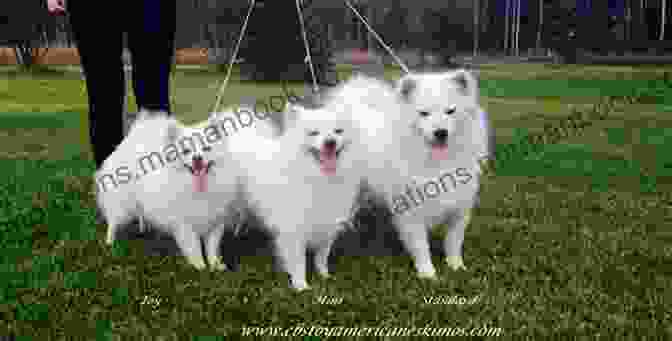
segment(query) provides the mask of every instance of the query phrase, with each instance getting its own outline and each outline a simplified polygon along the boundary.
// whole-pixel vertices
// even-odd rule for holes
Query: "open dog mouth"
[[[449,156],[449,151],[448,144],[444,141],[437,141],[435,140],[430,143],[429,142],[431,153],[430,151],[431,157],[431,159],[436,160],[444,160],[448,158]]]
[[[189,170],[193,176],[193,184],[195,192],[203,192],[207,190],[207,175],[214,163],[215,162],[211,160],[206,162],[201,158],[194,158],[191,165],[185,165]]]
[[[323,147],[319,149],[314,147],[309,149],[310,152],[316,161],[320,166],[321,172],[326,175],[331,175],[335,173],[337,168],[337,164],[340,156],[344,148],[344,146],[340,148],[330,147],[323,146]]]
[[[202,158],[198,158],[193,160],[191,165],[185,165],[193,175],[206,174],[214,164],[214,161],[211,160],[206,162]]]

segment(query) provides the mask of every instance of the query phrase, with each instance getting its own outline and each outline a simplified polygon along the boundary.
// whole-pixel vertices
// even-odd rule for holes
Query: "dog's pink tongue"
[[[192,163],[193,170],[193,183],[194,191],[198,192],[202,192],[206,191],[207,183],[207,169],[202,161],[199,160]]]
[[[431,158],[434,160],[443,160],[447,159],[449,155],[448,146],[446,145],[435,145],[431,147]]]
[[[322,149],[320,152],[320,160],[321,172],[326,175],[331,175],[336,173],[337,165],[337,160],[336,153],[334,149]]]
[[[193,182],[194,190],[197,192],[205,192],[207,188],[207,173],[205,169],[200,169],[195,171],[193,175]]]

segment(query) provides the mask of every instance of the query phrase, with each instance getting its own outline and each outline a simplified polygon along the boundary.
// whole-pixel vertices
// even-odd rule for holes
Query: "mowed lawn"
[[[311,291],[298,293],[287,288],[287,274],[276,272],[264,241],[250,239],[228,241],[223,247],[241,253],[239,272],[199,272],[189,267],[182,257],[146,254],[146,239],[120,240],[112,249],[104,244],[106,226],[96,223],[91,174],[94,170],[88,146],[85,96],[79,73],[43,70],[29,74],[4,68],[0,74],[0,336],[12,334],[34,340],[138,338],[215,340],[217,336],[242,334],[242,327],[313,327],[501,328],[500,337],[547,337],[576,335],[643,338],[672,336],[672,152],[672,91],[670,83],[662,79],[665,68],[586,67],[537,65],[490,65],[480,70],[482,100],[493,122],[498,149],[519,141],[527,134],[542,132],[545,125],[556,125],[573,110],[586,111],[606,96],[638,95],[638,103],[617,105],[604,118],[529,154],[511,157],[484,181],[481,202],[465,237],[464,256],[468,271],[453,272],[439,265],[440,282],[417,280],[411,261],[393,238],[368,240],[390,226],[370,226],[360,233],[350,232],[334,246],[332,279],[324,280],[310,274]],[[185,70],[176,72],[174,110],[186,123],[204,119],[215,100],[217,88],[224,75],[210,70]],[[235,76],[225,93],[223,102],[234,105],[240,97],[254,96],[263,98],[282,95],[281,85],[239,81]],[[428,298],[471,297],[470,304],[429,304]],[[337,299],[337,304],[320,304],[322,295]],[[305,85],[291,84],[299,93]],[[392,79],[399,74],[392,69],[388,76]],[[442,264],[438,253],[434,264]]]

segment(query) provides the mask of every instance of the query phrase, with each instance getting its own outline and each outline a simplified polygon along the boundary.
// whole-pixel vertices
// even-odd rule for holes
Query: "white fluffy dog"
[[[361,144],[361,133],[354,124],[349,115],[327,105],[311,107],[301,104],[292,104],[275,120],[282,132],[275,137],[264,136],[251,129],[232,136],[231,145],[242,167],[246,172],[243,182],[247,201],[252,212],[262,219],[266,226],[275,237],[276,252],[285,271],[289,273],[292,287],[299,290],[309,289],[306,279],[306,249],[315,249],[315,266],[320,275],[329,277],[327,262],[331,245],[349,217],[359,188],[366,147]],[[273,125],[270,121],[261,124]]]
[[[340,100],[350,105],[360,124],[368,132],[366,136],[371,154],[367,181],[377,193],[384,197],[388,206],[394,213],[396,226],[403,244],[412,257],[420,277],[436,279],[436,271],[431,260],[428,241],[428,231],[437,224],[447,224],[447,234],[444,243],[447,264],[453,269],[465,269],[462,254],[464,232],[470,221],[472,208],[476,205],[479,188],[480,163],[489,153],[489,131],[487,119],[479,104],[478,83],[466,69],[441,73],[410,74],[400,79],[395,87],[372,78],[357,77],[344,84],[340,92]]]
[[[162,114],[143,112],[132,127],[128,135],[104,163],[100,170],[96,173],[98,204],[108,224],[107,243],[112,244],[120,227],[137,217],[142,216],[158,228],[172,234],[189,263],[199,269],[206,267],[200,238],[206,238],[207,260],[214,269],[227,269],[219,257],[218,247],[225,229],[229,225],[237,199],[237,171],[226,148],[226,144],[221,142],[223,135],[217,120],[212,118],[194,127],[186,127],[175,119]]]

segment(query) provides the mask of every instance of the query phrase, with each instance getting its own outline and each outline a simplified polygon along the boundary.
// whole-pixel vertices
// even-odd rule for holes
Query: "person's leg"
[[[133,86],[138,108],[144,108],[150,110],[162,110],[170,112],[170,74],[173,61],[176,24],[176,0],[140,0],[138,4],[138,10],[133,16],[128,35],[128,41],[133,67]]]
[[[85,75],[87,89],[89,109],[89,130],[96,168],[100,167],[105,159],[112,153],[123,138],[122,116],[125,86],[121,56],[122,48],[122,31],[118,19],[104,20],[110,15],[101,13],[98,5],[91,6],[91,2],[87,0],[70,0],[67,9],[70,14],[71,25]]]

